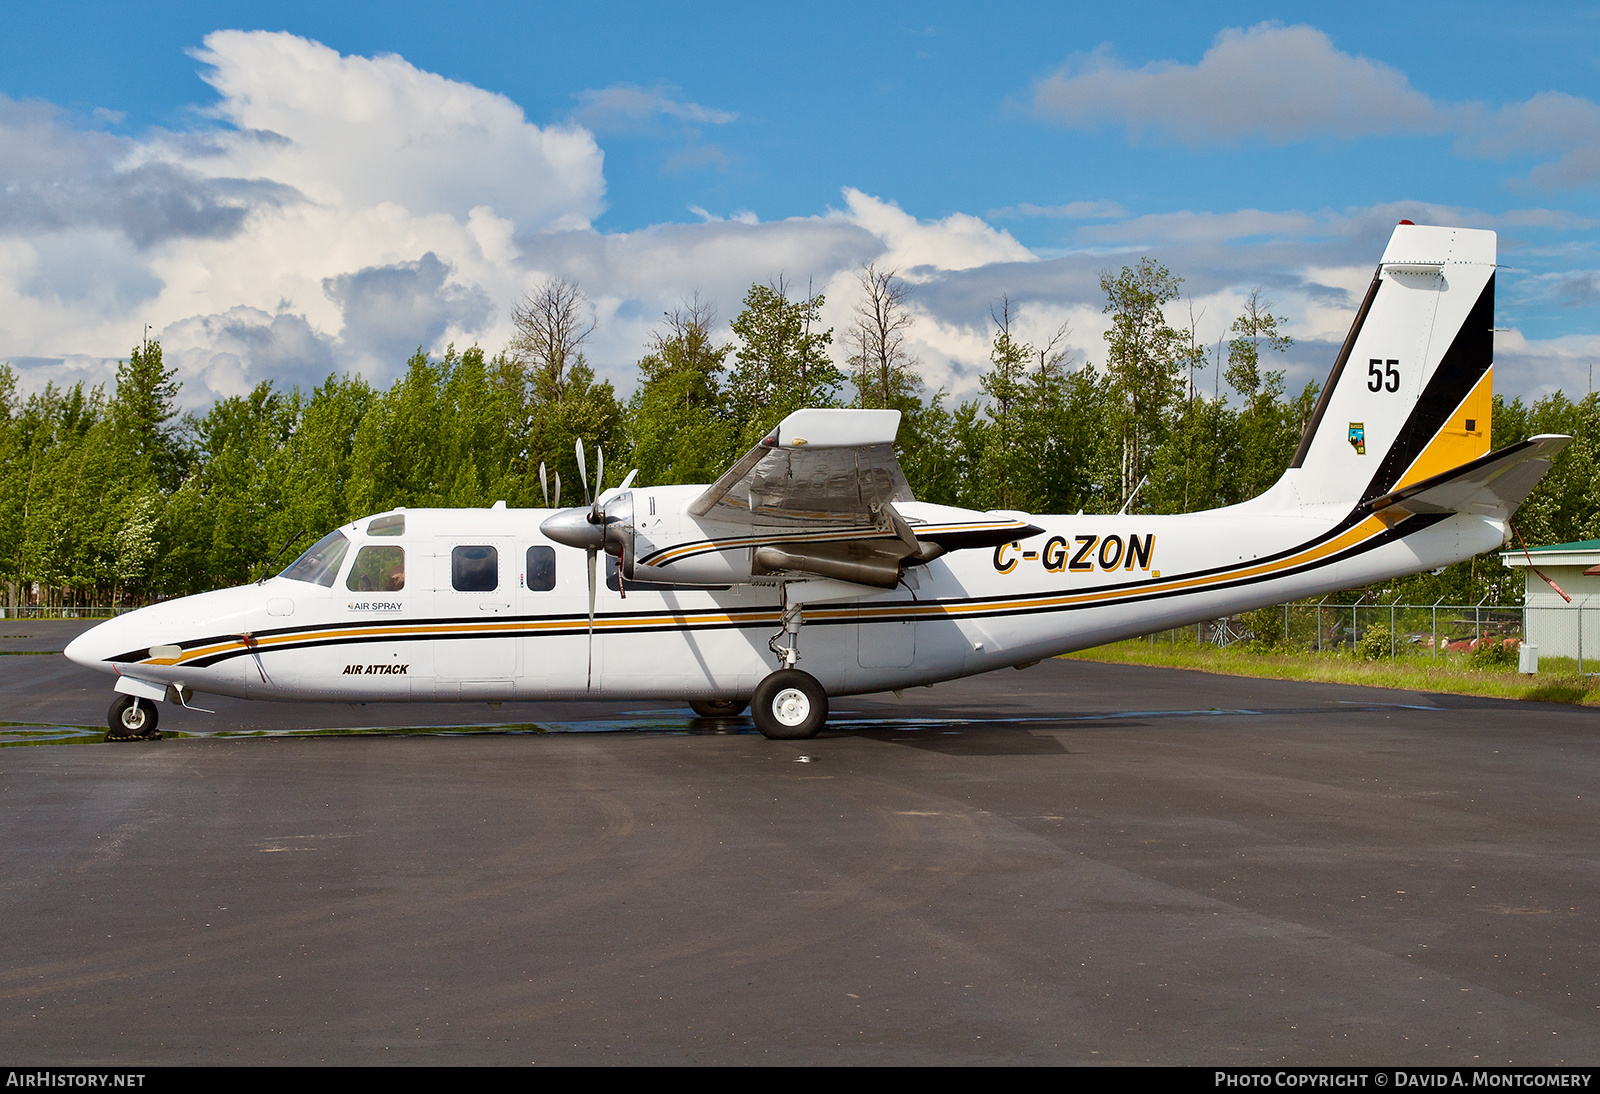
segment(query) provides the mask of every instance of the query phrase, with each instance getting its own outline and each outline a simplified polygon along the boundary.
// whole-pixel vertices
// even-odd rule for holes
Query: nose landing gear
[[[157,729],[159,717],[157,708],[152,701],[120,693],[111,704],[108,716],[109,731],[105,739],[109,742],[161,740],[161,735]]]

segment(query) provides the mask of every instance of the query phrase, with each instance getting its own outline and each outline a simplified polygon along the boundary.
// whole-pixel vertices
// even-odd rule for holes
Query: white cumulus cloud
[[[1315,27],[1265,23],[1246,29],[1224,29],[1196,65],[1160,60],[1135,69],[1123,65],[1104,48],[1038,83],[1034,107],[1046,117],[1079,128],[1115,122],[1135,134],[1148,131],[1189,144],[1257,136],[1281,143],[1329,133],[1344,137],[1445,128],[1437,107],[1428,97],[1412,87],[1404,73],[1385,64],[1338,50],[1326,34]]]
[[[393,201],[415,215],[442,213],[463,218],[473,206],[488,205],[527,228],[581,228],[600,211],[604,187],[601,156],[591,134],[578,127],[530,125],[520,108],[507,97],[420,70],[398,56],[352,57],[287,33],[220,31],[209,35],[194,56],[208,66],[203,77],[223,96],[215,112],[237,129],[218,138],[216,162],[228,172],[264,176],[295,186],[316,202],[359,208]],[[199,168],[210,160],[192,153],[184,157]],[[257,139],[263,132],[282,139]]]
[[[1561,92],[1542,92],[1523,102],[1491,108],[1481,103],[1438,101],[1413,87],[1405,73],[1386,63],[1342,51],[1317,27],[1268,23],[1222,30],[1196,64],[1165,60],[1129,68],[1104,46],[1035,84],[1032,104],[1038,115],[1074,129],[1122,126],[1133,140],[1144,136],[1193,145],[1253,138],[1280,144],[1328,136],[1347,139],[1407,133],[1452,134],[1462,154],[1497,159],[1519,154],[1554,158],[1532,169],[1529,180],[1545,189],[1600,185],[1600,103]]]
[[[298,382],[315,369],[355,369],[384,382],[420,344],[431,350],[496,335],[501,314],[530,276],[516,248],[516,235],[586,229],[604,205],[603,156],[591,133],[575,125],[534,125],[509,98],[417,69],[399,56],[351,57],[290,33],[218,31],[195,54],[220,99],[209,111],[216,124],[192,133],[156,131],[137,139],[74,129],[53,106],[0,100],[0,283],[0,358],[27,362],[102,357],[105,377],[149,325],[176,350],[188,403],[200,404],[268,375]]]

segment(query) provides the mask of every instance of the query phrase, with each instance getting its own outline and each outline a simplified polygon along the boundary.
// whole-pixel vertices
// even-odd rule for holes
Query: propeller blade
[[[638,472],[637,467],[629,471],[618,488],[619,492],[627,490],[634,480]]]
[[[559,509],[561,501],[561,479],[558,471],[554,473],[554,481],[555,485],[554,494],[554,503],[553,507]]]
[[[539,466],[539,478],[545,507],[550,508],[550,497],[548,477],[545,464],[542,460]]]
[[[581,438],[575,442],[575,451],[580,477],[584,492],[584,504],[588,505],[590,501],[583,445]]]
[[[588,577],[588,635],[587,644],[588,666],[588,678],[585,691],[592,690],[593,642],[596,596],[597,552],[590,549],[587,553]]]
[[[597,446],[597,473],[595,487],[593,511],[592,515],[594,522],[598,523],[601,517],[601,511],[599,501],[603,484],[604,470],[604,458],[603,449]]]

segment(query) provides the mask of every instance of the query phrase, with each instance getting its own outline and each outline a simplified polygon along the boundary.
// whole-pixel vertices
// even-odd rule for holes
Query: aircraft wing
[[[757,524],[769,527],[810,526],[882,528],[888,504],[894,501],[913,501],[913,495],[892,447],[901,416],[897,410],[802,409],[791,414],[689,506],[689,514],[727,524]]]
[[[1374,513],[1392,524],[1408,515],[1466,513],[1507,520],[1548,470],[1551,461],[1573,438],[1562,435],[1539,435],[1374,499],[1370,504]]]
[[[794,574],[820,576],[889,589],[900,582],[906,566],[930,561],[947,551],[996,545],[1033,535],[1041,530],[1013,514],[990,514],[948,509],[950,520],[934,527],[921,520],[914,528],[895,508],[895,503],[915,501],[892,446],[901,420],[899,410],[807,409],[794,412],[687,507],[688,514],[716,531],[711,538],[646,552],[635,571],[691,573],[683,561],[704,553],[748,548],[748,575],[758,578]]]

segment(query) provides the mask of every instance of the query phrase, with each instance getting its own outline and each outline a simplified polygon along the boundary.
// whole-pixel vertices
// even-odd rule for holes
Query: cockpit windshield
[[[280,576],[294,580],[332,587],[336,579],[340,565],[351,543],[341,531],[335,530],[320,540],[285,569]]]

